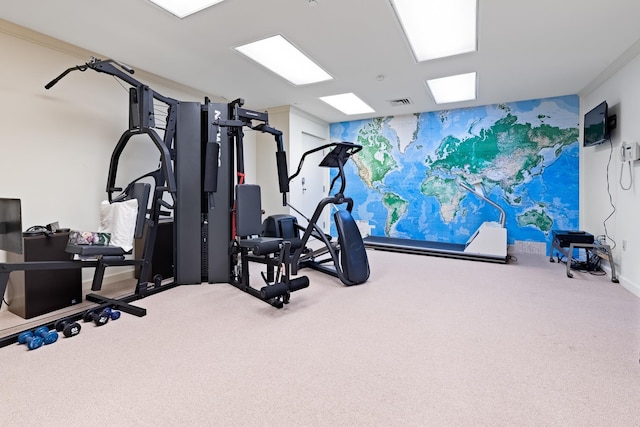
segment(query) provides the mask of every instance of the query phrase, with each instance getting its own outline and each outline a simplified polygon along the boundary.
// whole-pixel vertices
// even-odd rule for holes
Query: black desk
[[[80,269],[63,270],[15,271],[10,275],[7,290],[7,300],[9,304],[9,311],[23,318],[27,319],[76,304],[82,302],[82,277]],[[65,251],[69,233],[56,233],[49,237],[42,235],[23,238],[23,254],[7,253],[7,261],[14,263],[36,261],[67,261],[72,259],[72,255]]]

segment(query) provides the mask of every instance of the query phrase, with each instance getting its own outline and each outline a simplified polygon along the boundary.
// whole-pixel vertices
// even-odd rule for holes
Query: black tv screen
[[[0,198],[0,250],[21,254],[22,254],[23,248],[21,216],[21,204],[20,199],[16,199]]]
[[[583,146],[590,146],[600,144],[608,140],[610,136],[609,134],[608,121],[608,106],[606,100],[585,114],[583,128]]]

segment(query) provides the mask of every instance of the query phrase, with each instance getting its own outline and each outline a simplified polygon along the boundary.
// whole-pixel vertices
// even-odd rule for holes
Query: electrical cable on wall
[[[614,205],[612,195],[610,190],[609,173],[613,152],[613,144],[610,138],[609,140],[610,146],[610,152],[606,170],[606,175],[607,191],[609,198],[609,202],[612,208],[611,213],[604,219],[603,224],[605,232],[605,237],[612,242],[611,249],[612,251],[616,247],[616,243],[614,239],[609,236],[606,223],[614,214],[616,211],[616,206]]]

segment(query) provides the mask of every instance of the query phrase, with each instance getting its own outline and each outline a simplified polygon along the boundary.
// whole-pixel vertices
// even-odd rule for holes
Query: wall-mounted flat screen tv
[[[600,144],[608,140],[610,136],[608,122],[608,106],[606,101],[603,102],[585,114],[583,126],[583,143],[584,147]]]

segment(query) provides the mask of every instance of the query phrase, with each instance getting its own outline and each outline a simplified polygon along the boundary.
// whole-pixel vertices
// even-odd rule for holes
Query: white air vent
[[[390,106],[397,106],[408,105],[412,104],[412,101],[408,98],[400,98],[402,99],[397,99],[391,100],[388,102],[392,105]]]

